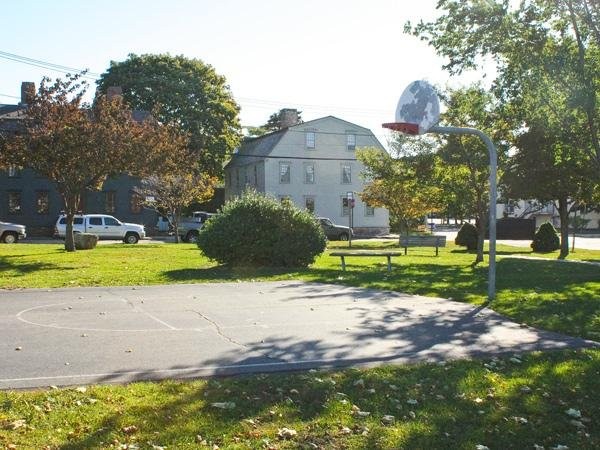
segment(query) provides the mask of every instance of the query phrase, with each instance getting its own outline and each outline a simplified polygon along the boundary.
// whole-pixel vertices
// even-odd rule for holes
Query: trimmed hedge
[[[477,248],[478,233],[476,227],[469,223],[464,223],[457,234],[455,240],[455,244],[461,246],[467,247],[467,250],[476,250]]]
[[[536,232],[531,247],[534,252],[551,252],[556,250],[560,248],[560,240],[556,230],[551,223],[547,222],[541,225]]]
[[[280,202],[273,198],[254,192],[247,192],[241,197],[225,204],[221,212],[207,221],[199,236],[198,245],[206,256],[223,264],[235,266],[296,267],[305,267],[314,262],[316,257],[326,249],[326,238],[320,226],[312,214],[299,209],[288,201]]]

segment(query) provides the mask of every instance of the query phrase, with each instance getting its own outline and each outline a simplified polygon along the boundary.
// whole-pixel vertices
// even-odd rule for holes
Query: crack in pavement
[[[218,323],[200,312],[195,310],[188,310],[196,314],[209,323],[213,326],[218,335],[227,341],[246,350],[251,351],[253,349],[249,346],[244,344],[225,334]],[[282,361],[283,362],[287,362],[280,358],[274,357],[266,353],[260,352],[256,352],[269,359]]]

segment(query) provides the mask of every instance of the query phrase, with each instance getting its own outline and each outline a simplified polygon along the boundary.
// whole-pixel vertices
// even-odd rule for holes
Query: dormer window
[[[315,132],[313,131],[307,131],[305,132],[305,136],[306,148],[309,149],[315,149]]]

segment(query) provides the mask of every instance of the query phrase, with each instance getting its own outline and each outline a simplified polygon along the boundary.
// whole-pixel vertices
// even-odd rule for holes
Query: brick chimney
[[[280,124],[281,128],[287,128],[298,124],[299,122],[298,114],[298,110],[290,108],[285,108],[280,110]]]
[[[31,82],[22,82],[21,87],[21,99],[20,103],[21,105],[25,105],[30,104],[33,99],[35,96],[35,83]]]
[[[121,97],[122,95],[122,87],[120,86],[112,86],[108,87],[106,96],[108,100],[110,100],[118,96]]]

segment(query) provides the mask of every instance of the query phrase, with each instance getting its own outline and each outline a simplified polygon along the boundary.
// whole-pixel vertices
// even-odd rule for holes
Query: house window
[[[347,134],[347,150],[355,150],[356,146],[356,135],[354,134]]]
[[[344,184],[350,184],[352,183],[351,170],[351,165],[349,164],[344,163],[341,167],[341,183]]]
[[[315,201],[314,197],[305,197],[305,207],[309,212],[314,213],[315,207]]]
[[[22,212],[21,203],[21,191],[13,191],[8,193],[8,214],[19,214]]]
[[[375,212],[375,208],[366,204],[365,205],[365,216],[374,216]]]
[[[36,210],[37,214],[47,215],[49,212],[49,195],[48,191],[36,191]]]
[[[258,186],[258,178],[257,167],[255,164],[253,168],[254,174],[254,185],[257,186]]]
[[[108,213],[115,213],[116,209],[116,192],[114,191],[107,191],[104,193],[105,199],[105,212]]]
[[[139,214],[142,212],[143,206],[143,199],[141,195],[135,192],[131,192],[130,195],[130,209],[131,213],[135,214]]]
[[[315,132],[313,131],[308,131],[305,133],[306,147],[308,149],[315,149]]]
[[[309,184],[314,184],[315,180],[315,171],[314,164],[312,163],[304,163],[304,183]]]
[[[10,165],[8,168],[8,177],[16,177],[19,175],[19,171],[16,165]]]
[[[341,215],[344,216],[349,216],[349,202],[347,197],[346,196],[342,196],[344,197],[341,197],[341,206],[342,204]]]
[[[281,162],[280,165],[279,179],[281,184],[289,184],[291,179],[290,172],[291,168],[290,167],[290,163],[287,163]]]

